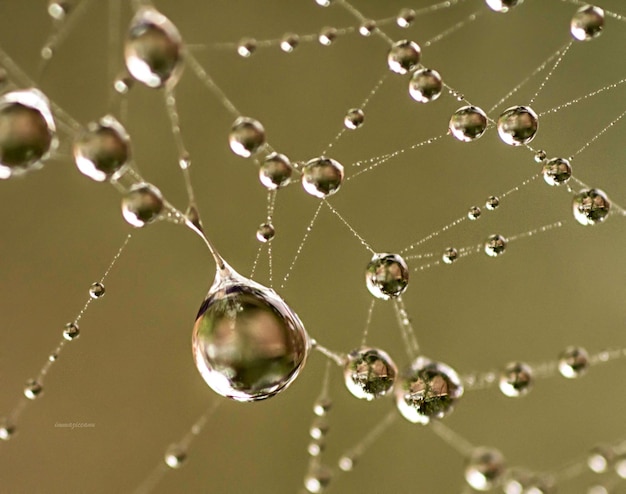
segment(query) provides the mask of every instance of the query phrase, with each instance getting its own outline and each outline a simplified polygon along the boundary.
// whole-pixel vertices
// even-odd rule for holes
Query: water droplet
[[[69,1],[61,0],[49,0],[48,5],[48,14],[54,19],[58,21],[64,20],[67,15],[70,11],[72,6]]]
[[[80,334],[79,325],[73,322],[72,322],[65,324],[65,328],[63,332],[63,338],[68,341],[71,341],[77,338]]]
[[[455,371],[445,364],[432,361],[424,357],[418,357],[401,375],[395,387],[396,403],[398,409],[402,416],[413,423],[428,424],[432,418],[443,418],[452,412],[454,405],[462,395],[464,390],[459,377]]]
[[[53,353],[49,355],[48,359],[50,362],[54,362],[58,359],[58,355],[55,353]]]
[[[270,242],[274,238],[275,234],[275,230],[274,226],[270,223],[262,223],[259,227],[256,233],[256,237],[258,241],[263,243]]]
[[[413,73],[409,85],[409,95],[416,101],[422,103],[427,103],[438,99],[441,94],[443,86],[442,78],[438,72],[432,69],[422,68]]]
[[[559,358],[559,365],[558,363],[559,372],[565,377],[570,379],[579,377],[585,374],[589,367],[589,356],[586,350],[580,347],[567,347],[561,354]]]
[[[256,153],[265,143],[266,137],[264,128],[260,122],[251,118],[242,116],[237,118],[233,124],[229,136],[229,144],[231,149],[236,155],[247,158]]]
[[[540,150],[535,153],[534,158],[535,162],[539,163],[543,162],[546,158],[547,157],[547,153],[543,150]]]
[[[329,425],[325,417],[316,417],[313,422],[309,430],[309,433],[312,438],[318,440],[322,439],[329,431]]]
[[[458,258],[458,252],[456,248],[450,247],[445,250],[442,256],[442,259],[445,264],[451,264],[457,260]]]
[[[331,5],[332,4],[332,0],[315,0],[317,4],[318,5],[322,7],[327,7]]]
[[[369,401],[386,395],[393,387],[397,372],[397,368],[387,353],[378,349],[366,347],[362,347],[352,351],[348,356],[348,359],[344,367],[344,378],[346,387],[351,394],[360,399],[364,399]]]
[[[376,21],[372,20],[365,20],[359,27],[359,33],[363,36],[370,36],[377,28],[377,26]]]
[[[16,431],[16,427],[8,422],[5,418],[0,423],[0,440],[6,441],[10,440],[13,435],[14,435]]]
[[[348,111],[344,119],[344,124],[346,128],[351,130],[355,130],[362,126],[364,122],[365,116],[364,112],[360,109],[354,108]]]
[[[327,415],[330,410],[332,406],[332,402],[330,398],[326,397],[321,397],[316,400],[313,406],[313,410],[316,415],[321,417]]]
[[[509,471],[506,476],[503,487],[505,494],[549,494],[553,492],[554,480],[548,476],[539,476],[523,469],[516,468]]]
[[[452,135],[457,139],[463,142],[471,142],[481,137],[485,132],[487,125],[487,117],[483,110],[477,107],[471,106],[464,106],[456,111],[451,118],[449,124],[449,129]]]
[[[468,211],[468,219],[472,220],[476,220],[480,217],[481,213],[481,209],[477,206],[472,206]]]
[[[523,0],[486,0],[487,5],[494,11],[504,13],[508,12],[509,10],[522,3],[523,3]]]
[[[302,170],[302,184],[307,193],[319,198],[324,198],[336,193],[340,189],[344,176],[344,168],[340,163],[333,159],[322,157],[311,159],[306,163]]]
[[[465,478],[468,484],[474,489],[481,491],[487,491],[500,484],[505,472],[505,460],[502,454],[496,448],[479,447],[472,452],[465,470]]]
[[[164,201],[160,191],[153,185],[146,183],[139,183],[132,186],[129,191],[122,199],[122,213],[125,220],[134,227],[142,227],[158,219],[160,216],[164,206]]]
[[[274,190],[287,185],[290,183],[293,171],[293,167],[288,157],[282,154],[273,152],[266,157],[260,167],[259,174],[259,178],[262,184],[269,190]]]
[[[331,45],[337,37],[337,30],[332,27],[324,27],[320,32],[319,37],[318,35],[318,40],[322,45],[327,46]]]
[[[498,207],[500,203],[499,198],[495,196],[490,196],[487,200],[485,206],[488,210],[492,211],[498,208]]]
[[[500,116],[497,123],[498,132],[501,139],[504,143],[513,146],[517,146],[529,143],[534,139],[538,128],[538,116],[530,107],[518,106],[507,108]]]
[[[496,257],[502,255],[505,251],[507,243],[507,239],[499,234],[494,234],[489,237],[485,243],[484,250],[487,255],[491,257]]]
[[[574,196],[573,203],[573,213],[575,218],[580,224],[585,226],[594,225],[605,221],[610,211],[611,204],[605,193],[599,189],[585,189]]]
[[[532,370],[529,365],[521,362],[514,362],[509,364],[501,374],[499,382],[499,387],[502,393],[509,397],[518,397],[526,395],[532,388],[534,382],[532,374]]]
[[[257,41],[252,38],[244,38],[239,41],[237,48],[237,53],[242,57],[247,58],[254,54],[257,49]]]
[[[399,13],[396,20],[398,26],[402,28],[406,28],[410,27],[414,20],[415,20],[416,14],[414,10],[409,8],[402,8]]]
[[[41,161],[46,159],[51,151],[56,147],[57,143],[55,136],[56,129],[46,96],[37,89],[29,89],[6,93],[0,97],[0,178],[8,178],[13,175],[18,175],[26,171],[35,169],[41,166]]]
[[[605,445],[597,445],[591,450],[587,460],[588,467],[595,473],[603,473],[607,472],[609,468],[613,466],[616,458],[616,452],[611,446]]]
[[[310,456],[317,457],[321,455],[324,450],[326,445],[324,439],[323,438],[315,440],[310,442],[307,448],[307,452],[308,452]]]
[[[254,401],[268,398],[287,388],[296,377],[304,365],[309,347],[309,338],[302,323],[296,314],[274,291],[240,275],[226,265],[217,274],[214,282],[200,308],[193,332],[193,350],[196,366],[207,384],[218,394],[239,401]]]
[[[179,158],[178,164],[181,169],[182,170],[186,170],[190,168],[191,166],[191,159],[190,155],[186,152],[184,152]]]
[[[179,31],[169,19],[152,7],[142,7],[137,12],[131,22],[126,41],[124,54],[126,66],[130,74],[137,80],[152,88],[159,88],[167,84],[171,86],[176,84],[182,72],[183,44]]]
[[[98,182],[118,178],[126,169],[131,155],[130,138],[123,126],[112,115],[107,115],[98,121],[88,124],[86,131],[82,132],[74,143],[73,152],[77,167],[83,174]]]
[[[184,463],[187,458],[187,452],[180,445],[174,444],[169,446],[164,456],[164,460],[167,466],[173,469],[177,469],[181,467]]]
[[[586,41],[597,37],[601,34],[604,27],[604,10],[598,7],[589,5],[585,5],[577,10],[571,21],[570,28],[571,33],[574,38],[580,41]]]
[[[406,74],[417,69],[421,56],[421,50],[418,44],[412,41],[406,40],[402,40],[394,43],[390,49],[387,58],[389,69],[398,74]]]
[[[332,479],[332,471],[327,467],[323,465],[313,465],[305,477],[304,481],[304,485],[307,491],[313,494],[322,493],[328,486]]]
[[[89,294],[92,299],[97,299],[103,297],[105,293],[105,288],[103,284],[99,282],[95,282],[90,286],[89,290]]]
[[[119,76],[114,82],[114,87],[115,91],[122,95],[127,94],[132,87],[134,83],[134,79],[129,76]]]
[[[407,264],[399,254],[383,253],[374,254],[367,266],[365,275],[367,288],[374,297],[385,300],[399,296],[406,290],[409,280],[409,270]]]
[[[26,398],[34,400],[43,393],[43,388],[41,384],[34,380],[29,380],[26,384],[23,391]]]
[[[292,33],[286,33],[281,40],[280,45],[281,50],[287,53],[292,53],[299,44],[299,35]]]

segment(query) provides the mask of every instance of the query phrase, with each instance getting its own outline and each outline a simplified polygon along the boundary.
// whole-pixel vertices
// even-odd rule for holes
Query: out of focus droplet
[[[281,50],[287,53],[292,53],[299,44],[299,35],[292,33],[286,33],[281,40],[280,45]]]
[[[43,388],[41,384],[34,380],[29,380],[26,384],[24,388],[24,394],[27,398],[31,400],[35,400],[43,392]]]
[[[304,481],[304,486],[309,493],[316,494],[323,492],[329,485],[332,479],[332,470],[323,465],[313,465],[310,470],[306,475]]]
[[[570,29],[572,35],[576,40],[583,41],[587,41],[597,37],[601,34],[604,27],[604,10],[598,7],[589,5],[586,5],[579,8],[571,20]]]
[[[531,368],[527,364],[520,362],[515,362],[508,365],[502,373],[499,382],[499,387],[503,394],[509,397],[518,397],[526,395],[532,388],[533,382],[534,382]]]
[[[377,28],[376,22],[373,20],[365,20],[359,27],[359,33],[363,36],[370,36]]]
[[[496,448],[480,447],[474,450],[469,459],[465,471],[465,477],[468,484],[474,489],[481,491],[487,491],[499,485],[505,472],[505,461],[503,455]]]
[[[239,41],[237,48],[237,53],[242,57],[247,58],[251,56],[256,51],[257,47],[257,41],[252,38],[244,38]]]
[[[396,19],[397,25],[402,28],[406,28],[410,27],[414,20],[415,20],[416,14],[414,10],[409,8],[403,8],[399,13]]]
[[[616,458],[616,453],[613,447],[606,445],[598,445],[591,450],[587,459],[587,465],[594,473],[606,473],[613,465]]]
[[[323,27],[319,34],[318,39],[321,45],[327,46],[331,45],[337,37],[337,30],[332,27]]]
[[[568,347],[563,351],[559,357],[559,365],[558,363],[559,372],[565,377],[571,379],[580,377],[586,373],[590,365],[589,356],[586,350],[580,347]]]
[[[164,460],[167,466],[173,469],[177,469],[181,467],[184,463],[187,458],[187,452],[180,446],[176,444],[172,444],[167,450],[164,456]]]
[[[523,2],[523,0],[486,0],[487,5],[494,11],[504,13],[509,12],[513,8]]]
[[[70,11],[72,7],[71,2],[66,0],[48,0],[48,14],[54,19],[58,21],[63,21]]]

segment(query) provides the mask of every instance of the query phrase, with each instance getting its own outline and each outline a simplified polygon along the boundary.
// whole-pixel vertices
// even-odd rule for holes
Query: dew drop
[[[416,101],[422,103],[426,103],[437,100],[441,94],[443,86],[442,78],[438,72],[431,69],[423,68],[413,72],[409,85],[409,95]]]
[[[585,226],[594,225],[605,221],[610,211],[611,204],[605,193],[599,189],[585,189],[574,196],[573,203],[573,213],[575,218],[580,224]]]
[[[274,190],[287,185],[290,183],[293,172],[293,167],[288,157],[282,154],[273,152],[266,157],[260,167],[259,174],[259,178],[262,184],[269,190]]]
[[[535,137],[538,127],[538,116],[530,107],[518,106],[507,108],[500,116],[497,123],[497,127],[500,138],[505,143],[512,146],[519,146],[531,142]]]
[[[604,10],[598,7],[589,5],[585,5],[577,10],[571,21],[570,28],[571,34],[576,40],[583,41],[587,41],[597,37],[601,34],[604,27]]]
[[[124,54],[126,66],[130,74],[137,80],[152,88],[160,88],[167,84],[171,86],[176,84],[182,72],[183,64],[183,44],[181,36],[177,28],[169,19],[152,7],[142,7],[137,12],[131,22],[126,41]]]
[[[587,466],[595,473],[606,473],[610,467],[612,467],[616,459],[616,452],[611,446],[605,445],[597,445],[591,450],[587,459]]]
[[[369,401],[385,396],[392,390],[397,373],[397,368],[387,353],[379,349],[367,347],[361,347],[349,353],[344,369],[344,378],[345,384],[349,392],[357,398]]]
[[[114,88],[117,93],[124,95],[128,93],[132,87],[134,83],[134,79],[128,76],[119,76],[114,82]]]
[[[58,21],[63,21],[70,11],[72,7],[71,2],[64,0],[49,0],[47,9],[49,16]]]
[[[337,36],[337,30],[332,27],[324,27],[320,32],[318,38],[319,43],[325,46],[329,46],[333,43]]]
[[[365,115],[362,109],[354,108],[349,110],[344,118],[344,124],[346,128],[351,130],[355,130],[361,127],[364,123]]]
[[[345,472],[349,472],[352,471],[356,463],[356,459],[354,456],[348,455],[343,455],[345,456],[340,457],[338,461],[338,465],[341,470]]]
[[[494,196],[490,196],[487,200],[485,206],[488,210],[492,211],[498,208],[500,201],[498,197]]]
[[[414,10],[409,8],[402,8],[399,13],[396,20],[397,25],[402,28],[407,28],[411,26],[416,17],[416,14]]]
[[[523,0],[486,0],[487,5],[495,12],[506,13],[510,11],[510,10],[523,2]]]
[[[467,482],[473,489],[481,491],[487,491],[499,485],[505,473],[505,460],[502,454],[496,448],[480,447],[474,450],[469,459],[465,471],[465,478]]]
[[[275,234],[275,230],[274,226],[270,223],[262,223],[259,227],[256,233],[256,237],[258,241],[263,243],[270,242],[274,238]]]
[[[540,476],[523,469],[513,469],[507,473],[503,486],[504,494],[553,494],[554,480],[548,476]]]
[[[237,52],[241,57],[248,58],[253,54],[254,54],[257,49],[257,41],[252,38],[244,38],[239,41],[237,48]]]
[[[418,357],[401,375],[395,387],[396,405],[402,416],[412,423],[428,424],[431,419],[444,417],[451,413],[454,405],[462,395],[464,390],[460,378],[454,370],[445,364],[432,361],[424,357]]]
[[[26,398],[34,400],[43,393],[43,388],[41,384],[34,380],[29,380],[26,384],[23,391]]]
[[[321,397],[316,400],[313,406],[313,410],[316,415],[321,417],[326,416],[332,407],[332,400],[327,397]]]
[[[296,49],[299,44],[299,35],[292,33],[288,33],[283,36],[280,42],[280,46],[281,50],[287,53],[291,53]]]
[[[362,36],[366,37],[371,35],[377,28],[377,26],[376,21],[372,20],[365,20],[359,27],[359,32]]]
[[[49,355],[48,359],[50,362],[54,362],[58,359],[58,355],[55,353],[53,353]]]
[[[65,329],[63,331],[63,338],[68,341],[72,341],[77,338],[79,337],[80,333],[79,327],[77,323],[70,322],[65,325]]]
[[[421,50],[418,44],[412,41],[406,40],[401,40],[393,44],[388,53],[387,60],[389,68],[392,72],[399,74],[406,74],[417,69],[421,56]]]
[[[329,485],[332,479],[332,471],[327,467],[323,465],[313,465],[305,477],[304,482],[304,486],[309,493],[315,494],[323,492]]]
[[[153,185],[146,183],[139,183],[132,186],[129,191],[122,199],[122,213],[125,220],[134,227],[142,227],[160,218],[164,205],[164,201],[161,192]]]
[[[565,377],[571,379],[580,377],[586,373],[590,365],[588,352],[584,348],[578,347],[568,347],[560,354],[558,366],[559,372]]]
[[[0,423],[0,440],[6,441],[10,440],[13,435],[14,435],[16,431],[16,427],[8,422],[5,418]]]
[[[187,452],[180,445],[174,444],[169,446],[164,456],[164,460],[167,466],[173,469],[178,469],[183,465],[187,458]]]
[[[445,250],[442,256],[442,259],[445,264],[453,264],[458,258],[458,252],[456,248],[450,247]]]
[[[532,388],[534,382],[532,374],[532,370],[529,365],[521,362],[514,362],[509,364],[501,374],[499,382],[499,387],[502,393],[509,397],[520,397],[529,393]]]
[[[332,4],[332,0],[315,0],[316,4],[322,7],[327,7],[331,5]]]
[[[311,159],[306,163],[302,170],[302,184],[306,192],[314,196],[322,199],[334,194],[340,189],[344,176],[344,167],[337,161],[333,159],[322,157]]]
[[[404,259],[399,254],[385,253],[374,254],[367,266],[365,275],[367,288],[374,297],[384,300],[388,300],[399,296],[406,290],[409,280],[409,269]]]
[[[229,144],[231,149],[236,155],[247,158],[254,154],[264,145],[266,140],[265,129],[259,121],[251,118],[242,116],[237,118],[233,124],[229,136]]]
[[[535,162],[540,163],[544,161],[547,157],[547,153],[543,150],[539,150],[534,154],[534,158]]]
[[[89,294],[92,299],[98,299],[104,296],[105,294],[105,288],[103,284],[99,282],[95,282],[90,286],[89,290]]]
[[[312,438],[316,440],[320,440],[327,434],[329,430],[329,426],[328,422],[325,417],[316,417],[313,422],[309,430],[309,434]]]
[[[317,457],[321,455],[324,450],[326,445],[324,439],[317,439],[319,440],[314,440],[310,442],[307,448],[308,454],[313,457]]]
[[[507,243],[507,239],[499,234],[495,234],[490,236],[487,240],[484,245],[484,250],[487,255],[491,257],[496,257],[502,255],[505,251]]]
[[[467,218],[474,221],[477,220],[481,215],[481,209],[477,206],[472,206],[468,211]]]
[[[452,116],[449,123],[449,130],[454,137],[460,141],[465,142],[471,142],[481,137],[485,132],[487,125],[487,117],[483,110],[477,107],[471,106],[464,106],[456,111]]]

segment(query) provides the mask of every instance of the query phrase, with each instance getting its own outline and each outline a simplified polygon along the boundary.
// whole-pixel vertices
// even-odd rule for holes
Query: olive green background
[[[0,183],[0,411],[7,414],[19,401],[25,380],[34,377],[60,339],[63,326],[81,311],[90,284],[100,278],[129,231],[134,234],[106,281],[107,296],[93,303],[80,321],[81,338],[68,344],[44,382],[44,395],[23,412],[15,439],[0,445],[0,493],[131,493],[161,461],[166,445],[178,440],[207,408],[220,399],[202,381],[192,362],[190,339],[195,314],[214,276],[214,264],[199,238],[185,228],[162,222],[136,232],[121,219],[118,191],[80,175],[71,159],[69,139],[61,134],[60,156],[26,177]],[[440,254],[446,247],[476,246],[494,232],[510,237],[562,220],[564,227],[512,242],[503,256],[493,259],[480,253],[450,265],[412,272],[405,300],[424,355],[451,365],[461,374],[498,369],[513,360],[553,361],[567,344],[583,345],[591,352],[624,345],[626,221],[615,213],[602,225],[583,227],[573,221],[570,195],[538,179],[503,199],[500,208],[473,222],[466,221],[422,245],[416,252]],[[201,63],[244,115],[261,120],[273,147],[299,162],[319,155],[340,129],[345,111],[360,105],[387,70],[387,45],[379,38],[348,34],[329,47],[304,42],[290,55],[273,45],[246,59],[211,44],[242,38],[277,39],[285,32],[316,33],[324,26],[355,26],[355,19],[338,5],[320,9],[313,0],[158,0],[155,5],[175,23]],[[464,215],[468,207],[518,186],[540,170],[529,151],[503,145],[492,127],[480,140],[465,145],[446,135],[432,145],[410,150],[349,182],[329,201],[376,251],[397,251]],[[473,444],[499,447],[511,464],[549,472],[580,458],[597,442],[618,440],[624,435],[624,361],[593,368],[585,378],[569,382],[559,376],[538,382],[527,398],[506,399],[497,389],[467,392],[445,423]],[[192,447],[188,461],[181,470],[168,472],[154,493],[278,493],[299,491],[307,465],[308,429],[326,363],[320,354],[312,353],[300,377],[286,392],[266,402],[242,404],[224,400]],[[490,11],[482,0],[467,0],[458,6],[423,16],[407,31],[390,24],[384,28],[390,37],[424,43],[478,11],[478,19],[423,50],[422,64],[439,71],[447,83],[485,111],[569,40],[569,21],[577,6],[557,0],[528,0],[507,15]],[[258,247],[254,232],[265,217],[266,197],[253,162],[231,154],[226,138],[233,118],[187,67],[177,88],[182,131],[192,157],[191,173],[206,231],[224,257],[242,274],[249,275]],[[311,335],[328,348],[344,353],[359,345],[371,297],[364,284],[364,269],[372,254],[324,206],[282,294],[299,314]],[[399,419],[364,455],[354,473],[337,476],[331,488],[338,493],[462,493],[464,459],[428,429]],[[95,0],[62,42],[39,86],[83,125],[110,111],[110,75],[123,69],[120,45],[110,42],[109,2]],[[408,95],[408,77],[390,74],[367,107],[364,128],[345,134],[328,155],[345,164],[347,177],[359,171],[351,163],[407,147],[446,132],[449,117],[461,104],[447,94],[429,105],[417,104]],[[603,35],[589,43],[575,43],[533,105],[538,113],[626,77],[626,24],[609,17]],[[185,189],[161,93],[138,85],[129,93],[127,125],[137,166],[180,210],[186,207]],[[570,156],[623,111],[625,88],[621,86],[542,119],[533,146],[556,156]],[[39,52],[52,26],[42,0],[1,0],[0,5],[0,45],[29,75],[36,76]],[[344,389],[340,368],[331,368],[330,391],[334,401],[324,461],[331,465],[393,409],[393,401],[359,402]],[[575,176],[626,205],[624,122],[620,122],[572,162]],[[279,193],[274,221],[278,233],[272,244],[274,281],[283,279],[319,202],[296,184]],[[402,368],[408,362],[390,303],[378,302],[367,341],[386,350]],[[367,18],[393,17],[407,2],[353,0]],[[492,114],[529,101],[543,79],[536,77]],[[562,486],[560,492],[582,493],[595,479],[590,473]],[[261,254],[255,280],[269,285],[267,255]],[[95,427],[70,430],[55,423],[88,422]],[[620,0],[601,0],[607,9],[626,11]],[[120,29],[125,30],[132,13],[124,1]],[[413,0],[414,9],[431,4],[425,0]],[[429,259],[408,261],[413,270]]]

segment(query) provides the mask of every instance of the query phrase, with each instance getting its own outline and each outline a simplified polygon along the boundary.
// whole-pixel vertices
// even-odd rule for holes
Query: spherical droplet
[[[309,430],[309,435],[314,439],[319,440],[323,438],[327,434],[329,430],[329,426],[328,422],[325,417],[321,417],[317,416],[313,421]]]
[[[68,341],[71,341],[79,337],[80,334],[79,325],[73,322],[70,322],[65,325],[65,329],[63,331],[63,338]]]
[[[319,198],[324,198],[336,193],[340,189],[344,176],[344,168],[340,163],[333,159],[322,157],[311,159],[306,163],[302,170],[302,184],[307,193]]]
[[[445,250],[442,256],[442,259],[445,264],[451,264],[455,262],[458,258],[458,252],[456,248],[450,247]]]
[[[445,364],[432,361],[424,357],[418,357],[401,375],[395,387],[396,403],[398,409],[402,416],[413,423],[427,424],[432,418],[442,418],[452,412],[454,404],[463,395],[463,388],[460,378],[454,370]]]
[[[313,406],[313,410],[316,415],[321,417],[326,416],[332,407],[332,400],[327,397],[319,397],[315,402]]]
[[[413,72],[409,85],[409,95],[416,101],[422,103],[427,103],[438,99],[441,94],[443,86],[443,82],[439,73],[431,69],[423,68]]]
[[[56,129],[46,96],[37,89],[29,89],[6,93],[0,97],[0,178],[5,179],[13,175],[18,175],[26,171],[35,169],[41,166],[41,161],[47,158],[51,150],[55,149],[57,142],[55,137]]]
[[[338,463],[339,468],[343,471],[347,472],[352,471],[356,463],[356,457],[351,455],[344,455],[339,458]]]
[[[70,2],[66,0],[48,0],[48,14],[54,19],[58,21],[64,20],[67,15],[70,11],[72,6]]]
[[[332,470],[323,465],[313,465],[305,477],[304,481],[304,485],[307,491],[313,494],[322,493],[328,486],[332,479]]]
[[[477,206],[472,206],[468,211],[468,219],[472,220],[476,220],[480,217],[481,213],[481,209]]]
[[[575,219],[582,225],[586,226],[601,223],[605,221],[610,211],[611,204],[605,193],[599,189],[585,189],[574,196],[573,203],[573,211]]]
[[[351,352],[344,367],[344,379],[346,387],[351,394],[357,398],[370,401],[388,394],[393,387],[397,373],[397,369],[394,363],[388,355],[383,351],[378,349],[366,347],[361,347]]]
[[[417,69],[421,56],[421,50],[418,44],[412,41],[406,40],[401,40],[393,44],[388,53],[387,59],[389,68],[392,72],[399,74],[406,74]]]
[[[34,380],[29,380],[26,384],[23,391],[25,396],[30,400],[34,400],[42,394],[43,388],[41,384]]]
[[[105,288],[103,284],[99,282],[95,282],[90,286],[89,290],[89,294],[92,299],[97,299],[103,297],[105,294]]]
[[[337,36],[337,30],[332,27],[324,27],[320,32],[318,38],[319,43],[325,46],[331,45]]]
[[[237,53],[242,57],[247,58],[251,56],[256,51],[257,47],[257,41],[253,38],[244,38],[239,41],[237,48]]]
[[[465,471],[465,478],[468,484],[474,489],[481,491],[487,491],[500,484],[505,472],[505,461],[503,455],[496,448],[480,447],[473,451],[468,461]]]
[[[247,117],[238,117],[233,124],[229,136],[229,144],[232,151],[239,156],[247,158],[256,153],[265,143],[266,137],[264,128],[260,122],[254,119]]]
[[[463,142],[471,142],[481,137],[485,132],[487,125],[487,117],[483,110],[477,107],[471,106],[464,106],[456,111],[451,118],[449,124],[449,129],[452,135],[457,139]]]
[[[325,441],[322,437],[321,439],[314,440],[310,442],[307,448],[307,452],[308,452],[310,456],[317,457],[321,455],[324,450],[326,445]]]
[[[127,94],[134,84],[134,80],[129,76],[125,75],[117,78],[116,79],[113,84],[116,92],[122,95]]]
[[[604,10],[598,7],[589,5],[585,5],[577,10],[571,21],[570,28],[571,33],[574,38],[580,41],[586,41],[597,37],[601,34],[604,27]]]
[[[139,183],[132,186],[129,192],[122,198],[122,213],[125,220],[134,227],[142,227],[154,221],[159,218],[164,206],[164,201],[160,191],[153,185],[146,183]]]
[[[6,441],[10,440],[13,435],[14,435],[16,431],[16,427],[8,422],[5,418],[0,424],[0,440]]]
[[[559,358],[559,365],[558,363],[559,372],[565,377],[570,379],[579,377],[585,374],[589,367],[589,356],[586,350],[580,347],[567,347],[561,354]]]
[[[607,472],[609,468],[613,466],[616,459],[616,453],[613,447],[606,445],[597,445],[591,450],[587,459],[587,465],[594,473],[603,473]]]
[[[374,255],[367,266],[365,275],[367,288],[374,297],[384,300],[388,300],[396,297],[400,295],[406,290],[409,280],[409,270],[407,265],[403,258],[398,254],[384,253],[379,253]]]
[[[348,111],[344,119],[344,124],[346,128],[351,130],[355,130],[362,126],[364,122],[365,116],[364,112],[360,109],[354,108]]]
[[[532,388],[534,382],[532,374],[532,369],[527,364],[520,362],[514,362],[509,364],[501,374],[499,382],[499,387],[502,393],[509,397],[518,397],[526,395]]]
[[[240,276],[227,266],[216,275],[216,279],[200,308],[194,327],[192,340],[195,363],[201,375],[209,386],[220,395],[239,401],[254,401],[270,398],[288,387],[293,382],[304,365],[310,344],[308,336],[301,321],[295,313],[273,290]]]
[[[256,237],[258,241],[263,243],[270,242],[274,238],[275,234],[275,230],[274,226],[270,223],[262,223],[259,227],[256,233]]]
[[[359,27],[359,33],[363,36],[370,36],[377,28],[377,26],[376,21],[372,20],[366,20],[362,22],[362,23]]]
[[[491,257],[496,257],[502,255],[505,251],[507,243],[507,239],[499,234],[494,234],[489,237],[485,243],[484,250],[487,255]]]
[[[485,206],[488,210],[492,211],[498,208],[498,207],[500,203],[499,198],[495,196],[490,196],[487,200]]]
[[[497,127],[500,138],[505,143],[512,146],[519,146],[531,142],[535,137],[538,127],[538,116],[531,108],[522,106],[516,106],[506,109],[500,116],[497,123]]]
[[[171,86],[176,84],[182,72],[183,50],[183,43],[179,31],[169,19],[152,7],[141,7],[137,12],[131,22],[125,45],[125,63],[130,74],[137,80],[152,88],[159,88],[167,84]]]
[[[504,13],[508,12],[509,10],[522,3],[524,0],[486,0],[487,5],[494,11]]]
[[[319,6],[326,7],[330,6],[332,4],[332,0],[315,0],[315,1]]]
[[[400,10],[396,20],[397,25],[402,28],[408,28],[413,22],[415,20],[416,14],[414,10],[409,8],[404,8]]]
[[[534,154],[534,158],[535,162],[540,163],[544,161],[547,157],[547,155],[546,151],[542,150],[539,150]]]
[[[299,44],[299,35],[292,33],[288,33],[283,36],[280,42],[280,46],[281,50],[287,53],[292,53]]]
[[[287,185],[290,183],[293,172],[293,167],[288,157],[282,154],[273,152],[265,158],[260,167],[259,172],[259,178],[262,184],[269,190],[274,190]]]
[[[113,116],[107,115],[98,122],[89,123],[86,131],[82,132],[75,142],[73,148],[73,153],[77,167],[83,174],[98,182],[117,178],[125,171],[131,155],[130,138],[123,126],[113,117]]]
[[[181,467],[187,458],[187,452],[180,446],[176,444],[172,444],[167,450],[164,456],[164,460],[167,466],[173,469],[177,469]]]

